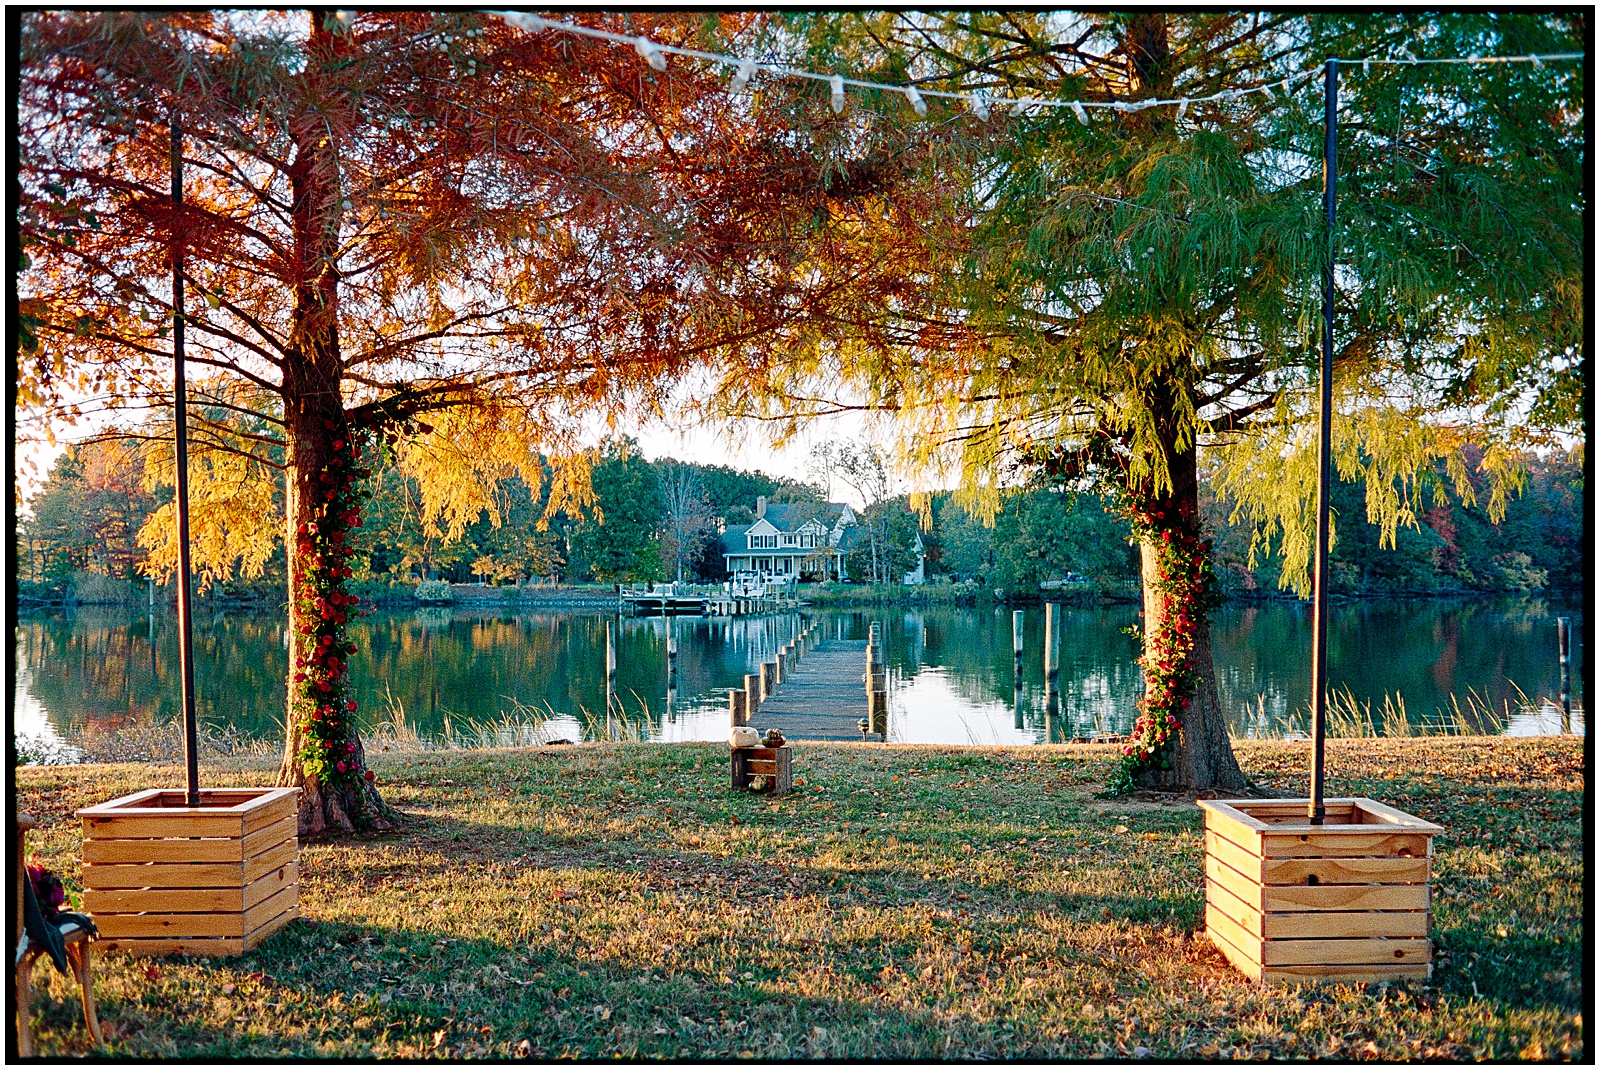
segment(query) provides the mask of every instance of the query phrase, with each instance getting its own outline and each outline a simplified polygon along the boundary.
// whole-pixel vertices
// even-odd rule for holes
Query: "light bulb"
[[[1081,124],[1086,126],[1090,125],[1087,113],[1081,103],[1075,101],[1071,103],[1071,107],[1076,117]]]
[[[731,82],[730,87],[730,93],[735,94],[743,92],[758,69],[752,60],[745,59],[740,62]]]
[[[659,72],[665,71],[667,66],[666,57],[655,43],[647,38],[641,36],[635,40],[635,48],[639,55],[647,61],[651,68]]]
[[[1179,100],[1174,122],[1183,120],[1186,113],[1189,102],[1187,98]]]
[[[842,113],[845,103],[845,95],[844,82],[842,76],[836,74],[829,79],[831,89],[830,104],[834,114]]]
[[[543,28],[547,25],[547,21],[536,15],[525,12],[506,11],[498,13],[500,18],[509,25],[524,32],[532,32]]]
[[[988,103],[983,94],[977,93],[968,97],[968,107],[980,120],[987,121],[990,117],[990,111]]]
[[[925,117],[928,109],[925,101],[917,89],[912,86],[906,86],[904,92],[907,99],[919,117]]]

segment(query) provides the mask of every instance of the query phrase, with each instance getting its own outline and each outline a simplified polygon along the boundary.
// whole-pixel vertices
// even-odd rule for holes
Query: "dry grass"
[[[1114,754],[1106,747],[975,748],[800,744],[797,792],[777,801],[728,790],[726,748],[714,745],[606,745],[374,756],[386,796],[416,817],[401,835],[302,850],[304,918],[246,957],[222,961],[107,957],[97,982],[114,1056],[141,1058],[581,1057],[784,1058],[1163,1058],[1586,1059],[1582,1028],[1583,914],[1582,743],[1572,739],[1436,738],[1329,742],[1330,794],[1368,794],[1445,825],[1435,860],[1437,971],[1429,984],[1256,989],[1202,940],[1201,818],[1193,805],[1094,800]],[[118,765],[18,769],[19,806],[43,819],[38,851],[73,883],[77,873],[74,807],[179,778],[175,768]],[[52,994],[36,1022],[45,1055],[81,1055],[87,1045],[64,983],[46,968]],[[1301,787],[1306,743],[1239,743],[1241,763],[1264,784]],[[211,763],[209,783],[266,783],[272,768],[261,759]]]

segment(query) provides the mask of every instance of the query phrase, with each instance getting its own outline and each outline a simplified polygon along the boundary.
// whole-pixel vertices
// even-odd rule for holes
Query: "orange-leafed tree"
[[[232,509],[230,523],[255,515],[287,544],[292,677],[281,783],[302,786],[302,833],[383,827],[396,820],[366,769],[348,677],[349,531],[360,524],[363,479],[381,452],[421,478],[430,515],[448,528],[494,508],[487,487],[513,472],[537,486],[540,451],[569,455],[578,418],[626,404],[649,413],[673,378],[698,359],[766,334],[803,305],[874,298],[868,276],[834,271],[824,293],[804,270],[809,224],[878,187],[905,147],[855,143],[829,160],[765,121],[757,101],[730,98],[722,72],[689,62],[658,72],[628,48],[550,31],[529,33],[475,12],[247,12],[31,12],[21,19],[19,410],[55,427],[93,408],[128,412],[171,406],[172,251],[182,252],[188,360],[205,373],[206,404],[192,417],[197,451],[235,454],[238,486],[283,472],[285,512]],[[667,15],[591,16],[590,22],[676,42],[739,26]],[[184,203],[176,208],[169,189],[173,124],[180,130]],[[558,471],[553,503],[584,498],[582,468]],[[212,479],[195,510],[231,493]],[[158,561],[172,537],[147,531]],[[901,276],[887,270],[870,276],[892,290]]]

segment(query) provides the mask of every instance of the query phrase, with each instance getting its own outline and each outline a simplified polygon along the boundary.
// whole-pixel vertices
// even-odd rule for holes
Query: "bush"
[[[453,588],[448,582],[440,580],[426,580],[419,583],[415,589],[414,596],[418,601],[425,603],[448,603],[453,601]]]
[[[128,581],[85,570],[77,570],[72,574],[69,589],[74,600],[86,604],[108,604],[129,602],[134,600],[137,592],[132,584]]]

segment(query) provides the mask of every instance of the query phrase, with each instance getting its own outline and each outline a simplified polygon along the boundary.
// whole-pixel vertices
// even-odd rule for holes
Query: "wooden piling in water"
[[[1560,673],[1561,728],[1562,734],[1571,734],[1571,703],[1570,648],[1571,632],[1570,617],[1557,617],[1559,667]]]
[[[1046,603],[1046,621],[1044,647],[1044,665],[1047,697],[1057,695],[1059,691],[1059,655],[1061,622],[1059,605],[1055,603]]]
[[[1012,611],[1015,689],[1021,691],[1024,669],[1024,631],[1025,615],[1022,609]]]
[[[743,689],[732,689],[730,693],[730,727],[736,727],[747,724],[749,720],[749,707],[748,700],[749,692]]]
[[[615,629],[615,622],[607,620],[606,625],[606,646],[605,650],[606,662],[606,707],[608,714],[613,710],[616,696],[617,668],[617,659]]]
[[[760,700],[764,702],[775,692],[777,681],[777,662],[763,662],[761,666],[760,679]]]
[[[760,682],[761,678],[759,674],[747,674],[743,676],[744,681],[745,701],[744,711],[745,723],[749,722],[756,714],[763,697]]]

